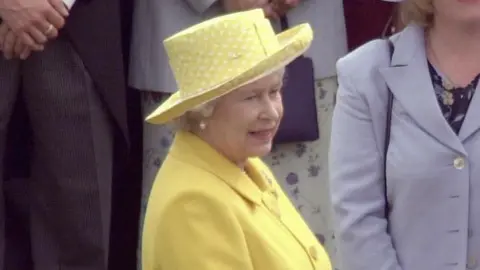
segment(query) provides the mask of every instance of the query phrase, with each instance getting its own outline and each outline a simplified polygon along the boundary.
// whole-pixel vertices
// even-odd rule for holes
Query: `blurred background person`
[[[6,222],[6,234],[2,223],[0,227],[0,269],[79,269],[109,269],[110,243],[122,242],[111,239],[111,227],[118,231],[118,226],[111,224],[113,181],[123,176],[127,154],[128,128],[123,55],[120,4],[118,0],[92,1],[64,1],[20,0],[16,1],[5,1],[0,4],[0,46],[4,55],[0,60],[0,79],[3,94],[0,103],[0,155],[3,164],[0,170],[0,186],[0,223]],[[25,159],[17,159],[4,155],[7,146],[13,150],[8,153],[20,153]],[[13,116],[14,105],[20,105],[20,115]],[[13,164],[12,159],[21,163],[11,167],[4,167],[4,160],[9,166]],[[16,178],[19,170],[22,178]]]

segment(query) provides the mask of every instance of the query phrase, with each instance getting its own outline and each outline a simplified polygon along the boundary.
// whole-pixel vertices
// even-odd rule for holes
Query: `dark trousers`
[[[111,207],[112,163],[113,153],[112,123],[91,79],[80,58],[67,39],[60,38],[49,43],[43,52],[34,53],[26,61],[0,59],[0,161],[5,160],[5,152],[7,129],[16,99],[23,99],[32,128],[33,148],[31,175],[28,180],[23,179],[16,189],[7,189],[3,178],[4,162],[0,162],[0,270],[24,270],[19,261],[31,260],[35,270],[107,270]],[[13,213],[25,213],[25,224],[17,224],[17,228],[26,227],[30,232],[31,258],[26,258],[23,250],[16,241],[9,241],[5,234],[5,214],[12,206],[24,208]],[[17,204],[6,203],[6,198],[18,198]]]

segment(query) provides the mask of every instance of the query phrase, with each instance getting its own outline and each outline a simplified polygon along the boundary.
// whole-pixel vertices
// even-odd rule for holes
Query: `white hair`
[[[191,131],[200,125],[201,121],[204,119],[211,117],[215,109],[215,104],[216,106],[218,100],[224,96],[222,96],[210,101],[209,101],[194,108],[189,110],[185,113],[172,121],[173,126],[175,130]],[[285,67],[279,69],[272,73],[283,77],[285,72]]]
[[[172,121],[173,127],[174,125],[175,130],[192,131],[194,128],[199,126],[201,121],[206,118],[211,117],[214,111],[217,99],[216,99],[200,105],[191,109]]]

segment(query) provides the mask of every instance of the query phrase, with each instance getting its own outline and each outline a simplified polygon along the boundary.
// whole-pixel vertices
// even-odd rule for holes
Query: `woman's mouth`
[[[249,134],[250,136],[255,139],[264,142],[268,142],[272,140],[274,135],[274,129],[268,129],[266,130],[253,131],[249,132]]]

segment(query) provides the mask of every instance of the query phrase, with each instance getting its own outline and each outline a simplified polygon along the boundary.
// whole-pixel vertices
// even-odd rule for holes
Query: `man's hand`
[[[3,52],[5,59],[11,59],[17,57],[23,60],[29,57],[31,53],[31,49],[23,43],[21,39],[15,36],[14,34],[4,22],[0,26],[0,48]],[[42,50],[44,45],[40,45]]]
[[[243,11],[251,9],[259,8],[263,8],[263,9],[265,13],[268,18],[274,18],[274,19],[278,18],[277,14],[275,13],[273,8],[271,4],[272,0],[221,0],[223,4],[223,6],[226,12],[232,12]]]
[[[0,3],[0,16],[11,30],[15,36],[19,38],[23,44],[34,50],[40,50],[45,43],[50,39],[55,38],[58,34],[58,29],[61,29],[65,23],[64,17],[68,17],[68,11],[61,0],[2,0]],[[11,39],[8,34],[4,42]]]

